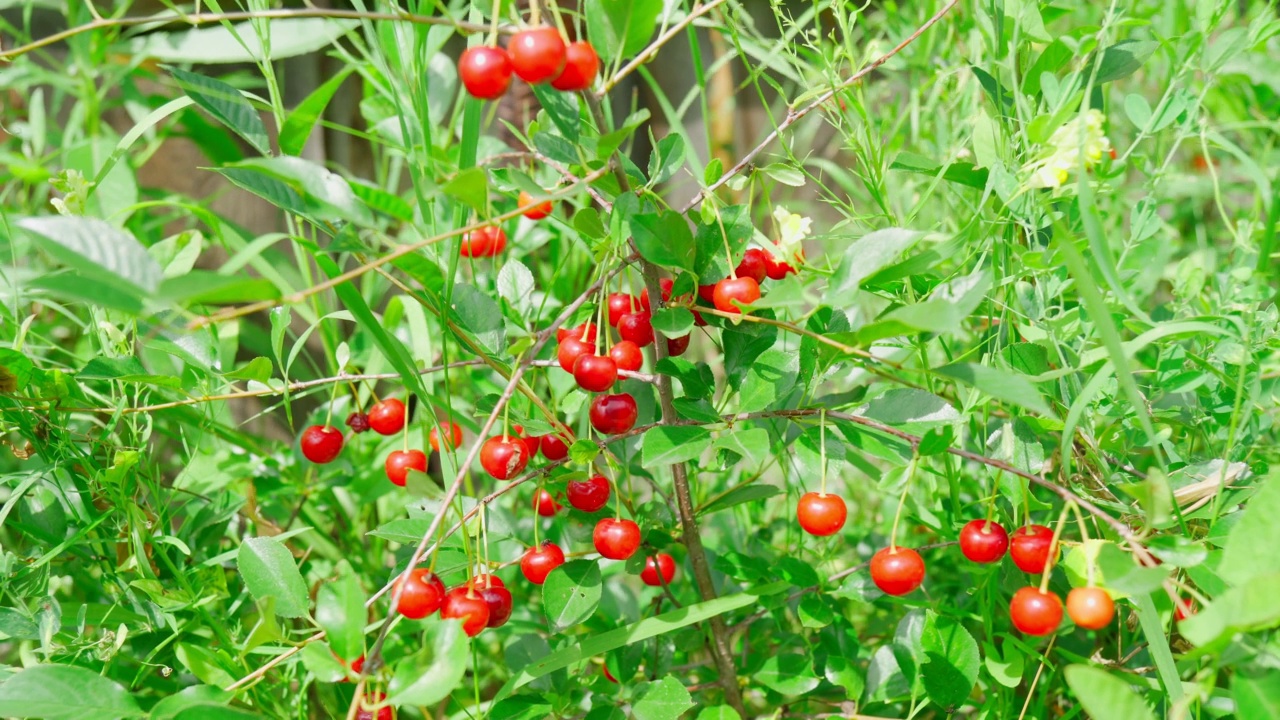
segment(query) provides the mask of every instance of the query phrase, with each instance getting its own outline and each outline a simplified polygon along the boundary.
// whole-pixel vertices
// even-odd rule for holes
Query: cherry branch
[[[651,60],[664,45],[696,19],[725,2],[725,0],[712,0],[706,4],[695,6],[687,15],[664,32],[610,78],[602,83],[599,89],[593,93],[595,98],[600,99],[606,96],[620,81],[633,72],[641,65]]]

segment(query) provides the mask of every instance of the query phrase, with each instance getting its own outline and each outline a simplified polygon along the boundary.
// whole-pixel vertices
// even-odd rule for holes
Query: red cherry
[[[346,424],[353,433],[359,434],[365,432],[370,429],[369,420],[368,416],[364,413],[358,411],[350,413],[346,420]]]
[[[459,447],[463,440],[463,431],[460,425],[448,421],[440,422],[439,428],[432,428],[429,433],[429,441],[434,450],[438,452],[441,451],[439,431],[442,430],[449,450],[455,449]]]
[[[410,619],[420,619],[430,615],[439,609],[445,595],[445,587],[438,577],[425,568],[416,568],[409,573],[407,580],[403,575],[396,582],[397,586],[404,585],[396,608],[398,613]]]
[[[300,440],[301,453],[311,462],[319,464],[326,464],[333,461],[341,452],[344,440],[341,432],[336,427],[315,425],[307,428],[302,434]]]
[[[1005,554],[1009,546],[1009,538],[1007,532],[1000,524],[982,519],[971,520],[964,526],[959,536],[959,544],[962,552],[969,561],[981,563],[991,563],[999,561]]]
[[[449,591],[445,596],[440,609],[441,617],[445,619],[461,619],[463,623],[463,629],[469,637],[473,637],[485,629],[489,621],[489,607],[484,597],[471,586],[458,586]]]
[[[557,352],[557,358],[560,366],[567,372],[572,374],[577,361],[580,357],[593,354],[595,349],[594,342],[584,342],[575,337],[566,337],[559,345]]]
[[[488,616],[486,627],[491,628],[496,628],[506,624],[512,614],[513,606],[513,599],[511,593],[506,587],[499,584],[486,584],[473,581],[472,586],[488,607]]]
[[[764,250],[757,248],[750,248],[745,253],[743,259],[736,268],[735,272],[738,277],[749,277],[755,280],[757,284],[762,283],[767,276],[767,256]]]
[[[638,302],[634,296],[624,293],[611,293],[607,299],[609,325],[616,327],[621,317],[626,314],[633,312],[636,308]]]
[[[668,278],[660,278],[659,284],[664,304],[670,300],[674,286],[674,281]],[[650,303],[650,299],[647,288],[642,290],[639,299],[641,307],[645,313],[651,313],[652,309]]]
[[[760,299],[761,295],[759,285],[755,280],[749,277],[740,277],[736,278],[725,278],[717,283],[714,293],[714,303],[716,308],[722,312],[739,314],[743,311],[734,302],[748,305]]]
[[[562,436],[554,434],[545,435],[540,438],[540,448],[543,455],[547,460],[556,461],[564,460],[568,455],[569,449],[568,444]]]
[[[388,398],[376,404],[369,410],[368,417],[370,427],[380,435],[389,436],[399,432],[405,427],[406,411],[404,403],[394,398]]]
[[[522,557],[520,563],[522,573],[527,580],[535,585],[542,585],[551,571],[565,563],[564,553],[558,545],[550,542],[545,542],[539,547],[530,547]]]
[[[525,217],[531,220],[540,220],[548,216],[552,213],[553,206],[551,200],[545,200],[539,203],[533,199],[532,195],[527,192],[522,190],[518,196],[517,204]]]
[[[651,586],[669,585],[674,578],[676,570],[675,560],[671,555],[664,553],[658,553],[656,564],[653,556],[647,557],[645,567],[641,574],[641,579],[644,584]],[[661,580],[657,573],[661,570]]]
[[[579,387],[590,392],[602,392],[608,390],[617,379],[617,368],[616,363],[612,357],[608,355],[601,356],[592,354],[584,354],[579,356],[574,365],[574,377]]]
[[[633,428],[638,417],[638,409],[635,399],[628,393],[602,394],[594,396],[589,408],[589,418],[592,426],[599,432],[606,434],[618,434],[626,432]]]
[[[1050,546],[1052,542],[1052,529],[1042,525],[1030,525],[1017,529],[1011,537],[1009,554],[1017,567],[1027,573],[1036,574],[1043,573],[1049,558]]]
[[[565,66],[567,48],[557,29],[547,26],[543,26],[523,30],[514,34],[508,46],[512,66],[516,75],[530,84],[538,84],[558,77]]]
[[[579,510],[590,513],[598,511],[608,503],[611,494],[609,481],[603,475],[595,475],[584,481],[568,481],[566,495],[570,505]]]
[[[1067,612],[1075,624],[1085,629],[1096,630],[1103,628],[1110,624],[1115,615],[1114,601],[1106,591],[1097,587],[1082,587],[1072,589],[1067,596],[1066,605]]]
[[[775,280],[780,280],[789,274],[798,272],[794,267],[786,262],[779,261],[771,251],[765,250],[765,263],[767,278]]]
[[[570,337],[590,343],[594,344],[597,339],[597,328],[595,324],[590,322],[584,322],[583,324],[570,328],[566,328],[562,327],[557,330],[557,342],[564,342],[565,339]]]
[[[427,469],[427,456],[420,450],[413,449],[406,451],[392,451],[385,460],[385,471],[388,478],[392,483],[398,486],[405,486],[409,470],[413,469],[425,473]]]
[[[1027,635],[1040,636],[1054,632],[1061,622],[1063,614],[1062,600],[1055,594],[1050,592],[1041,592],[1038,587],[1027,586],[1022,588],[1015,593],[1010,604],[1010,613],[1013,624],[1018,630]]]
[[[593,533],[593,539],[596,550],[605,558],[617,560],[625,560],[635,553],[639,546],[641,538],[639,527],[635,522],[627,519],[603,518],[597,524]]]
[[[803,530],[815,536],[829,536],[839,531],[845,523],[847,516],[847,506],[839,495],[808,492],[800,498],[797,507],[797,518]]]
[[[563,91],[579,91],[588,89],[594,80],[599,66],[598,56],[591,44],[585,41],[578,41],[567,45],[564,69],[551,83],[553,88]]]
[[[646,311],[632,313],[627,313],[620,317],[617,327],[619,336],[624,340],[633,342],[640,347],[644,347],[654,342],[655,337],[650,314]]]
[[[643,363],[643,354],[639,346],[635,343],[627,340],[623,340],[614,345],[610,350],[609,355],[613,359],[618,370],[635,372],[639,370]]]
[[[376,711],[376,718],[373,710],[362,707],[357,711],[356,720],[394,720],[395,717],[394,708],[388,705],[380,708]],[[378,692],[373,692],[366,695],[362,700],[362,704],[375,705],[384,701],[386,697],[384,693]]]
[[[919,587],[924,579],[925,571],[925,563],[917,551],[908,548],[890,547],[879,550],[873,557],[870,563],[870,573],[873,581],[881,591],[889,595],[898,596],[907,594]]]
[[[482,258],[496,256],[504,250],[507,242],[505,231],[501,227],[494,225],[484,226],[466,234],[462,239],[460,253],[462,257]]]
[[[667,353],[669,357],[676,357],[681,355],[688,350],[690,339],[690,335],[686,335],[676,338],[667,339]]]
[[[354,661],[350,665],[350,669],[353,673],[358,674],[362,671],[366,659],[365,655],[361,655]]]
[[[529,461],[527,445],[522,439],[514,437],[493,436],[486,440],[481,449],[480,460],[482,467],[494,478],[500,480],[507,480],[523,471]]]
[[[699,285],[697,291],[698,297],[708,304],[714,304],[714,292],[716,287],[715,283],[707,285]]]
[[[524,443],[526,450],[526,461],[534,459],[537,455],[540,448],[540,437],[536,436],[526,435],[523,426],[513,423],[512,428],[518,438]]]
[[[481,46],[473,46],[464,51],[458,60],[458,70],[461,81],[469,94],[476,98],[492,100],[504,94],[510,85],[513,68],[511,59],[507,51],[499,47]]]
[[[548,490],[543,489],[535,493],[534,506],[539,515],[545,517],[550,517],[555,515],[561,507]]]
[[[1175,618],[1178,622],[1184,620],[1191,616],[1196,614],[1198,610],[1198,606],[1196,602],[1193,598],[1185,598],[1175,603]]]

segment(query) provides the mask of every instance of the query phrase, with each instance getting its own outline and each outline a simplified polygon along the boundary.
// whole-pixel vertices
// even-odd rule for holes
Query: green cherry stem
[[[919,458],[918,453],[913,452],[911,460],[908,466],[906,479],[904,483],[904,487],[899,499],[891,529],[890,548],[891,553],[896,550],[896,541],[900,520],[906,497],[917,469]]]
[[[820,496],[825,496],[827,484],[827,459],[825,439],[826,428],[825,427],[825,407],[820,412],[820,472]]]
[[[1068,502],[1063,508],[1056,522],[1049,548],[1049,552],[1039,590],[1042,594],[1047,592],[1051,576],[1059,550],[1059,545],[1062,532],[1073,502]]]

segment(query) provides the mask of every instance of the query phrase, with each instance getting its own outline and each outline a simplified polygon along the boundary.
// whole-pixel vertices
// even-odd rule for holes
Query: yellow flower
[[[1101,160],[1104,154],[1110,152],[1112,146],[1103,131],[1105,117],[1098,109],[1091,109],[1082,116],[1077,116],[1054,131],[1040,157],[1024,166],[1023,173],[1028,176],[1028,185],[1033,188],[1059,188],[1068,181],[1071,172],[1078,166],[1082,138],[1084,145],[1085,168],[1090,168]]]
[[[803,241],[811,232],[812,219],[788,211],[783,207],[777,206],[773,214],[779,234],[778,244],[780,260],[785,258],[787,262],[801,255]]]

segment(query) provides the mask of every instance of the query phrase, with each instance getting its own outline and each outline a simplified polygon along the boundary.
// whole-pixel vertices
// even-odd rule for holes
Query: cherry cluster
[[[440,578],[427,568],[415,568],[397,580],[393,592],[400,593],[396,612],[410,619],[423,619],[438,611],[443,619],[461,619],[464,632],[473,637],[485,629],[500,627],[508,621],[512,613],[513,597],[501,579],[492,574],[476,574],[466,583],[447,590]]]
[[[496,45],[474,46],[464,51],[458,62],[459,76],[468,93],[477,98],[491,100],[501,97],[509,88],[513,73],[531,85],[549,82],[553,88],[563,91],[582,91],[590,87],[598,71],[600,61],[590,42],[580,41],[567,44],[555,28],[546,25],[521,30],[513,35],[506,49]]]
[[[761,287],[765,279],[780,280],[797,271],[793,265],[777,258],[772,251],[760,248],[750,248],[745,252],[742,260],[731,275],[713,284],[699,286],[698,291],[699,297],[708,303],[712,304],[721,312],[737,314],[743,312],[738,304],[749,305],[762,297]]]

